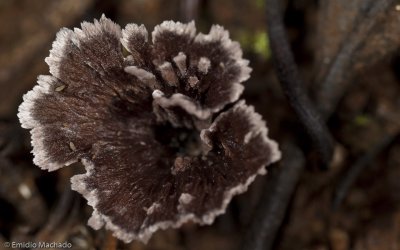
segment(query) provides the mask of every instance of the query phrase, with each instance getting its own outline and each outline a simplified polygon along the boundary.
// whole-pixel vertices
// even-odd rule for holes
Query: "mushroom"
[[[78,161],[85,165],[86,173],[72,177],[72,188],[84,196],[94,211],[88,223],[95,229],[103,227],[113,231],[115,236],[124,241],[140,240],[146,243],[155,231],[171,227],[175,228],[190,220],[202,224],[211,224],[217,216],[223,213],[234,195],[244,192],[257,175],[266,173],[265,167],[281,158],[276,142],[267,137],[267,129],[265,123],[252,107],[238,100],[243,90],[242,82],[249,78],[248,61],[243,59],[239,44],[230,40],[228,32],[218,25],[213,26],[209,34],[196,34],[194,22],[184,24],[177,22],[167,21],[155,27],[150,43],[146,29],[143,25],[129,24],[123,30],[104,15],[93,23],[83,22],[80,29],[61,29],[46,60],[50,68],[50,75],[39,75],[37,85],[25,95],[18,114],[22,127],[31,130],[34,163],[43,169],[53,171]],[[123,47],[130,53],[124,57]]]

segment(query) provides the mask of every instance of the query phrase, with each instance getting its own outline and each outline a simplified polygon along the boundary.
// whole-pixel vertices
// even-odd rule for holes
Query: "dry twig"
[[[348,170],[342,178],[338,185],[337,185],[333,200],[333,209],[337,209],[340,205],[351,187],[353,185],[357,178],[370,164],[375,158],[393,142],[397,135],[390,134],[384,137],[383,137],[381,141],[375,145],[357,160],[354,165],[350,166]]]
[[[270,172],[267,176],[267,183],[262,196],[261,201],[253,218],[253,222],[250,227],[246,236],[242,249],[251,250],[264,250],[271,249],[278,230],[284,218],[290,200],[297,184],[305,163],[303,154],[294,144],[286,144],[283,148],[284,159],[280,166],[271,168]]]
[[[327,128],[307,94],[292,53],[285,31],[280,3],[278,0],[266,0],[267,12],[267,22],[268,32],[272,54],[277,71],[277,75],[286,96],[293,109],[310,136],[314,146],[319,154],[321,162],[324,167],[328,166],[331,160],[333,152],[333,141]]]
[[[345,80],[348,76],[352,63],[352,59],[355,55],[368,39],[367,39],[371,33],[382,20],[389,9],[393,7],[397,0],[382,0],[380,1],[370,0],[365,2],[355,20],[352,31],[344,41],[339,52],[332,63],[323,81],[319,84],[319,89],[317,93],[317,102],[326,120],[334,111],[338,103],[349,86],[349,82]]]

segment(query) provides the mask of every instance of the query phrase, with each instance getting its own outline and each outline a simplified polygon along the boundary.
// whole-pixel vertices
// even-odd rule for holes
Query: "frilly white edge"
[[[208,225],[212,224],[216,217],[224,213],[228,205],[234,196],[245,192],[250,184],[254,181],[257,175],[263,175],[267,173],[266,168],[265,170],[266,165],[261,166],[255,174],[249,177],[246,181],[226,191],[224,197],[221,207],[210,211],[201,217],[197,217],[195,214],[189,213],[180,214],[178,219],[175,221],[162,221],[143,229],[139,234],[130,233],[123,229],[113,223],[111,218],[99,212],[97,207],[98,199],[97,190],[89,191],[84,182],[85,178],[93,174],[94,167],[92,163],[88,160],[83,159],[82,162],[86,170],[86,174],[77,175],[71,178],[72,189],[80,193],[88,200],[88,204],[93,207],[94,210],[92,215],[88,222],[89,225],[95,229],[100,229],[103,225],[107,229],[113,231],[113,235],[127,243],[131,242],[133,240],[139,240],[146,244],[154,232],[160,229],[174,228],[178,228],[186,222],[192,221],[201,225]],[[279,151],[277,143],[267,137],[267,131],[265,124],[260,115],[254,112],[254,108],[251,106],[246,106],[244,100],[235,105],[234,109],[240,109],[249,114],[252,120],[250,121],[254,128],[259,128],[253,135],[261,134],[264,140],[271,148],[271,160],[267,165],[279,160],[281,157],[281,152]],[[208,130],[213,131],[216,126],[216,122],[226,114],[226,112],[220,115]],[[204,136],[204,132],[202,132],[202,139]]]
[[[91,162],[86,159],[81,159],[87,173],[71,177],[72,189],[80,193],[88,200],[88,204],[95,208],[89,223],[93,228],[98,229],[105,225],[106,228],[113,231],[115,236],[126,242],[129,242],[135,239],[147,242],[153,233],[159,229],[176,228],[189,221],[193,221],[202,224],[211,224],[217,216],[225,212],[226,208],[233,196],[245,192],[258,174],[262,175],[266,173],[265,166],[260,166],[258,172],[247,179],[246,182],[226,191],[224,199],[220,208],[211,211],[199,218],[193,214],[181,214],[177,221],[167,221],[159,222],[145,229],[138,234],[129,233],[113,223],[110,218],[100,213],[97,208],[98,198],[96,190],[89,191],[84,183],[84,179],[92,174],[94,167]],[[81,40],[97,34],[106,30],[113,33],[120,38],[126,35],[138,32],[147,38],[147,30],[142,26],[128,25],[124,31],[116,24],[103,15],[99,21],[95,20],[94,24],[85,22],[81,25],[82,29],[74,29],[74,31],[64,28],[57,33],[57,37],[50,52],[50,56],[45,59],[50,68],[50,73],[55,77],[60,77],[59,66],[64,56],[67,43],[71,42],[78,46]],[[53,171],[78,160],[74,159],[68,162],[55,162],[50,159],[43,145],[44,136],[42,125],[32,117],[32,111],[35,101],[50,91],[50,87],[54,82],[52,76],[39,76],[37,85],[23,97],[24,102],[20,105],[18,116],[23,128],[31,129],[34,159],[34,163],[43,169]],[[214,25],[208,35],[199,34],[195,37],[196,32],[195,25],[193,21],[187,24],[177,23],[170,21],[166,21],[156,27],[152,34],[153,43],[156,42],[157,34],[165,30],[174,31],[180,34],[186,33],[199,42],[220,39],[224,47],[229,51],[242,67],[241,74],[239,78],[239,82],[247,80],[251,71],[248,66],[248,61],[241,58],[242,52],[237,42],[232,42],[229,38],[229,33],[220,26]],[[271,163],[277,160],[281,157],[276,143],[267,137],[267,131],[265,127],[261,131],[265,140],[272,147],[272,154]],[[243,86],[239,83],[235,83],[231,100],[237,100],[243,90]],[[255,124],[264,124],[258,113],[253,119]],[[121,43],[126,45],[126,39],[123,38]],[[246,112],[252,112],[252,108],[248,108]],[[215,121],[209,130],[216,126]]]

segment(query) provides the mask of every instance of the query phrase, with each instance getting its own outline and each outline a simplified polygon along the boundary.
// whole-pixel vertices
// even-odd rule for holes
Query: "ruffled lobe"
[[[34,161],[40,167],[51,171],[80,160],[85,165],[86,173],[72,177],[72,188],[82,194],[95,209],[89,223],[95,230],[104,226],[114,232],[115,236],[127,242],[137,239],[146,242],[155,231],[171,227],[178,227],[189,220],[202,224],[211,224],[216,216],[223,213],[234,195],[244,192],[257,175],[265,173],[265,167],[279,159],[280,153],[275,142],[268,138],[266,126],[259,115],[242,101],[227,109],[226,105],[235,103],[243,90],[241,83],[249,77],[250,69],[237,43],[230,40],[228,32],[219,26],[213,26],[209,34],[196,34],[194,22],[188,24],[165,22],[155,28],[150,44],[147,30],[142,26],[130,24],[124,30],[104,16],[93,23],[83,22],[81,29],[61,29],[46,60],[49,65],[51,76],[39,76],[38,85],[25,95],[18,114],[23,127],[31,129]],[[130,54],[124,58],[122,43]]]
[[[89,200],[95,211],[90,221],[91,225],[97,228],[103,226],[114,231],[114,235],[127,242],[137,239],[146,242],[156,230],[171,227],[178,227],[189,220],[202,224],[211,224],[215,217],[223,213],[233,196],[246,191],[248,186],[258,174],[265,174],[265,167],[279,159],[280,155],[277,144],[268,138],[265,124],[257,113],[243,102],[239,102],[231,109],[223,113],[214,121],[210,127],[201,132],[201,144],[207,149],[193,154],[183,154],[171,155],[161,146],[156,146],[161,143],[149,137],[139,145],[128,147],[99,148],[98,156],[86,161],[88,173],[73,178],[73,189],[79,191]],[[116,164],[109,164],[114,159]]]
[[[211,117],[212,113],[209,109],[205,109],[200,106],[197,102],[189,97],[179,93],[174,94],[168,98],[164,94],[163,92],[157,90],[153,92],[153,112],[156,116],[157,122],[160,123],[168,123],[177,128],[182,127],[195,129],[199,130],[209,126],[211,122]]]
[[[241,83],[248,79],[251,71],[248,66],[249,62],[242,58],[242,52],[238,43],[233,41],[229,38],[229,33],[220,26],[214,25],[208,34],[196,34],[195,24],[192,22],[185,24],[178,22],[166,21],[156,27],[152,33],[152,45],[147,39],[147,32],[143,26],[128,25],[123,32],[123,44],[129,51],[133,52],[133,61],[145,70],[153,73],[160,82],[158,89],[168,95],[179,93],[186,95],[195,100],[205,109],[209,109],[213,112],[218,112],[229,103],[237,101],[244,88]],[[136,59],[136,55],[140,55],[140,59]],[[147,62],[143,62],[143,58],[147,58]]]
[[[64,28],[58,33],[49,57],[45,59],[49,65],[52,76],[39,76],[38,85],[24,96],[24,101],[19,108],[19,117],[23,127],[31,129],[34,161],[40,167],[51,171],[72,163],[87,154],[91,149],[93,144],[100,141],[109,141],[112,137],[130,130],[129,125],[136,127],[143,123],[150,123],[151,105],[152,100],[150,91],[134,77],[124,71],[126,65],[121,48],[120,39],[122,35],[119,26],[103,16],[100,20],[93,23],[82,23],[82,29],[69,30]]]

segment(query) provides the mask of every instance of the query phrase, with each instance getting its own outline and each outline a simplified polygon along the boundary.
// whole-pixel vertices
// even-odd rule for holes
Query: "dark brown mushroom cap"
[[[210,147],[209,152],[196,156],[185,156],[166,159],[162,157],[163,149],[154,140],[145,141],[153,146],[144,145],[133,150],[125,147],[110,149],[104,148],[99,156],[86,163],[87,169],[87,174],[72,177],[73,188],[83,194],[95,209],[91,222],[92,227],[99,228],[105,223],[108,228],[114,230],[119,238],[129,241],[133,239],[140,239],[146,241],[157,228],[178,227],[183,223],[191,220],[203,224],[211,224],[216,216],[224,212],[226,207],[233,195],[244,192],[258,174],[265,174],[265,166],[277,160],[280,156],[276,144],[267,138],[265,124],[253,110],[242,101],[226,112],[220,114],[211,126],[201,132],[202,142]],[[109,159],[115,159],[111,165]]]
[[[280,155],[277,144],[268,138],[265,124],[257,113],[242,101],[221,113],[221,109],[237,100],[243,88],[240,83],[248,78],[250,70],[242,57],[239,45],[229,39],[228,33],[219,26],[214,26],[208,35],[195,34],[194,23],[185,24],[165,22],[154,29],[152,45],[148,40],[148,34],[144,26],[129,24],[122,32],[119,26],[103,16],[100,20],[93,23],[84,22],[81,29],[63,29],[58,33],[47,61],[51,75],[39,76],[37,86],[25,95],[18,114],[23,127],[31,129],[34,161],[39,167],[51,171],[80,160],[86,167],[86,174],[74,176],[72,180],[72,188],[83,194],[95,211],[88,224],[97,229],[104,225],[119,238],[127,242],[138,239],[146,242],[155,230],[171,227],[177,227],[189,220],[204,224],[211,224],[215,217],[223,212],[233,195],[244,192],[257,175],[265,173],[265,166],[279,159]],[[121,42],[131,54],[125,58]]]
[[[194,99],[206,109],[210,109],[213,111],[220,111],[226,104],[237,101],[244,88],[240,83],[248,79],[251,70],[248,66],[248,61],[242,58],[242,52],[238,43],[230,40],[228,32],[218,25],[213,25],[208,35],[199,33],[197,36],[194,22],[185,24],[166,21],[160,25],[156,26],[152,34],[152,44],[148,41],[146,29],[142,26],[138,26],[135,24],[128,24],[123,33],[122,43],[132,54],[133,60],[141,67],[149,71],[154,68],[154,63],[158,69],[163,66],[165,72],[168,72],[167,68],[171,67],[175,69],[175,76],[166,77],[171,80],[165,82],[172,86],[172,90],[167,85],[163,88],[168,94],[175,91],[186,95]]]

